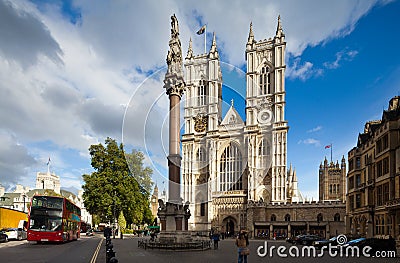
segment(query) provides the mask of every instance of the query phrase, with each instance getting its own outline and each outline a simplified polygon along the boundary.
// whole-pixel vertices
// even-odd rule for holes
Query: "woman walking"
[[[236,239],[236,245],[238,248],[238,263],[247,263],[247,256],[248,256],[250,251],[248,247],[249,243],[247,233],[243,230],[241,230],[237,238]]]

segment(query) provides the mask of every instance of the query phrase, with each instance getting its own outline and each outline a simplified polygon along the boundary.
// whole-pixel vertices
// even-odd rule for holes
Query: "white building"
[[[60,194],[60,177],[55,174],[54,172],[52,173],[50,173],[49,168],[48,171],[46,173],[42,172],[37,172],[36,185],[36,189],[48,189],[53,190],[58,194]]]
[[[222,78],[221,67],[215,34],[208,54],[193,55],[191,40],[189,44],[189,49],[184,64],[185,68],[186,96],[184,107],[184,120],[185,130],[182,136],[182,165],[183,199],[190,202],[190,210],[192,214],[189,220],[189,229],[206,230],[215,227],[223,231],[232,233],[247,225],[246,205],[249,200],[275,203],[299,201],[300,194],[297,188],[297,179],[292,167],[288,172],[287,157],[287,133],[289,128],[285,116],[285,54],[286,42],[279,17],[275,36],[267,40],[255,41],[251,23],[245,53],[247,62],[246,83],[246,121],[242,120],[235,108],[233,100],[226,115],[222,117]]]

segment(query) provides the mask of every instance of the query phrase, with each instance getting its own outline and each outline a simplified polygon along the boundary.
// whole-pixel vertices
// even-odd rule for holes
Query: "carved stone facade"
[[[280,204],[266,204],[262,202],[249,202],[248,207],[247,218],[248,231],[256,238],[275,239],[283,239],[295,235],[308,233],[315,234],[328,238],[334,236],[345,233],[345,202],[339,201],[317,202],[313,201],[311,202],[292,203]]]
[[[400,97],[396,96],[390,100],[388,109],[383,111],[382,120],[370,121],[365,124],[364,133],[359,134],[357,146],[348,152],[349,167],[349,171],[347,175],[347,183],[348,187],[347,200],[347,220],[346,224],[347,232],[363,236],[370,237],[387,238],[391,236],[397,240],[400,245],[400,143],[399,139],[400,123]]]
[[[297,178],[294,170],[287,167],[287,138],[288,126],[285,117],[285,54],[286,42],[279,17],[275,36],[267,40],[255,41],[251,24],[245,52],[247,62],[246,83],[246,121],[243,120],[235,108],[233,100],[224,118],[222,118],[222,75],[215,33],[208,54],[193,55],[191,39],[184,64],[185,70],[185,78],[184,133],[182,137],[182,165],[183,199],[190,202],[190,209],[192,216],[189,220],[189,230],[208,230],[213,227],[223,232],[236,232],[242,228],[247,228],[247,201],[261,201],[268,203],[298,202],[302,199],[297,187]]]

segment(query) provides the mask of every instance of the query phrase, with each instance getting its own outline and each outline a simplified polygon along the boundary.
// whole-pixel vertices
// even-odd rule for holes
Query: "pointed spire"
[[[293,173],[292,163],[290,163],[289,174],[290,177]]]
[[[294,168],[293,177],[293,182],[297,182],[296,168],[295,170]],[[297,187],[296,186],[296,188],[297,188]]]
[[[213,36],[213,38],[212,43],[209,54],[209,57],[214,58],[218,58],[218,52],[216,42],[216,35],[214,31]]]
[[[283,31],[281,23],[281,19],[280,14],[278,17],[278,21],[276,33],[276,37],[281,37],[283,36],[284,38],[285,34],[283,32]]]
[[[231,107],[234,107],[234,99],[232,97],[231,102]]]
[[[255,42],[254,39],[254,35],[253,31],[252,22],[250,22],[250,26],[248,40],[247,44],[250,45],[254,43]]]
[[[192,43],[192,39],[190,38],[188,50],[186,58],[188,60],[192,58],[193,58],[193,50]]]

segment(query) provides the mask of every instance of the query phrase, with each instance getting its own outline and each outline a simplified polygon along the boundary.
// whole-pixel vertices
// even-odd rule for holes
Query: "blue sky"
[[[46,171],[47,159],[51,157],[51,169],[61,177],[62,186],[80,188],[82,183],[81,175],[91,171],[87,148],[92,144],[102,142],[109,136],[149,153],[145,163],[155,169],[155,178],[160,185],[166,166],[165,156],[166,120],[165,109],[169,106],[162,87],[163,74],[156,70],[164,68],[168,45],[171,13],[178,17],[184,56],[186,54],[189,38],[193,38],[194,52],[198,54],[204,51],[203,37],[194,34],[202,24],[207,23],[208,50],[212,32],[216,32],[218,49],[223,62],[244,70],[244,51],[251,20],[256,40],[272,37],[275,33],[278,13],[280,14],[287,42],[286,64],[286,118],[290,127],[288,138],[288,160],[297,170],[300,190],[308,197],[317,197],[318,169],[320,162],[331,154],[323,146],[333,143],[333,160],[339,159],[355,146],[358,134],[368,120],[379,119],[390,98],[400,93],[400,52],[397,47],[400,40],[399,17],[400,1],[335,1],[329,4],[321,1],[251,1],[245,4],[240,1],[198,2],[194,1],[130,1],[126,2],[100,1],[94,6],[88,1],[14,1],[0,0],[0,90],[2,94],[0,101],[0,183],[10,189],[17,183],[33,187],[37,171]],[[223,70],[225,85],[233,88],[240,94],[244,94],[244,82],[241,75]],[[234,97],[236,108],[244,119],[244,101],[227,88],[222,95],[227,104]]]

